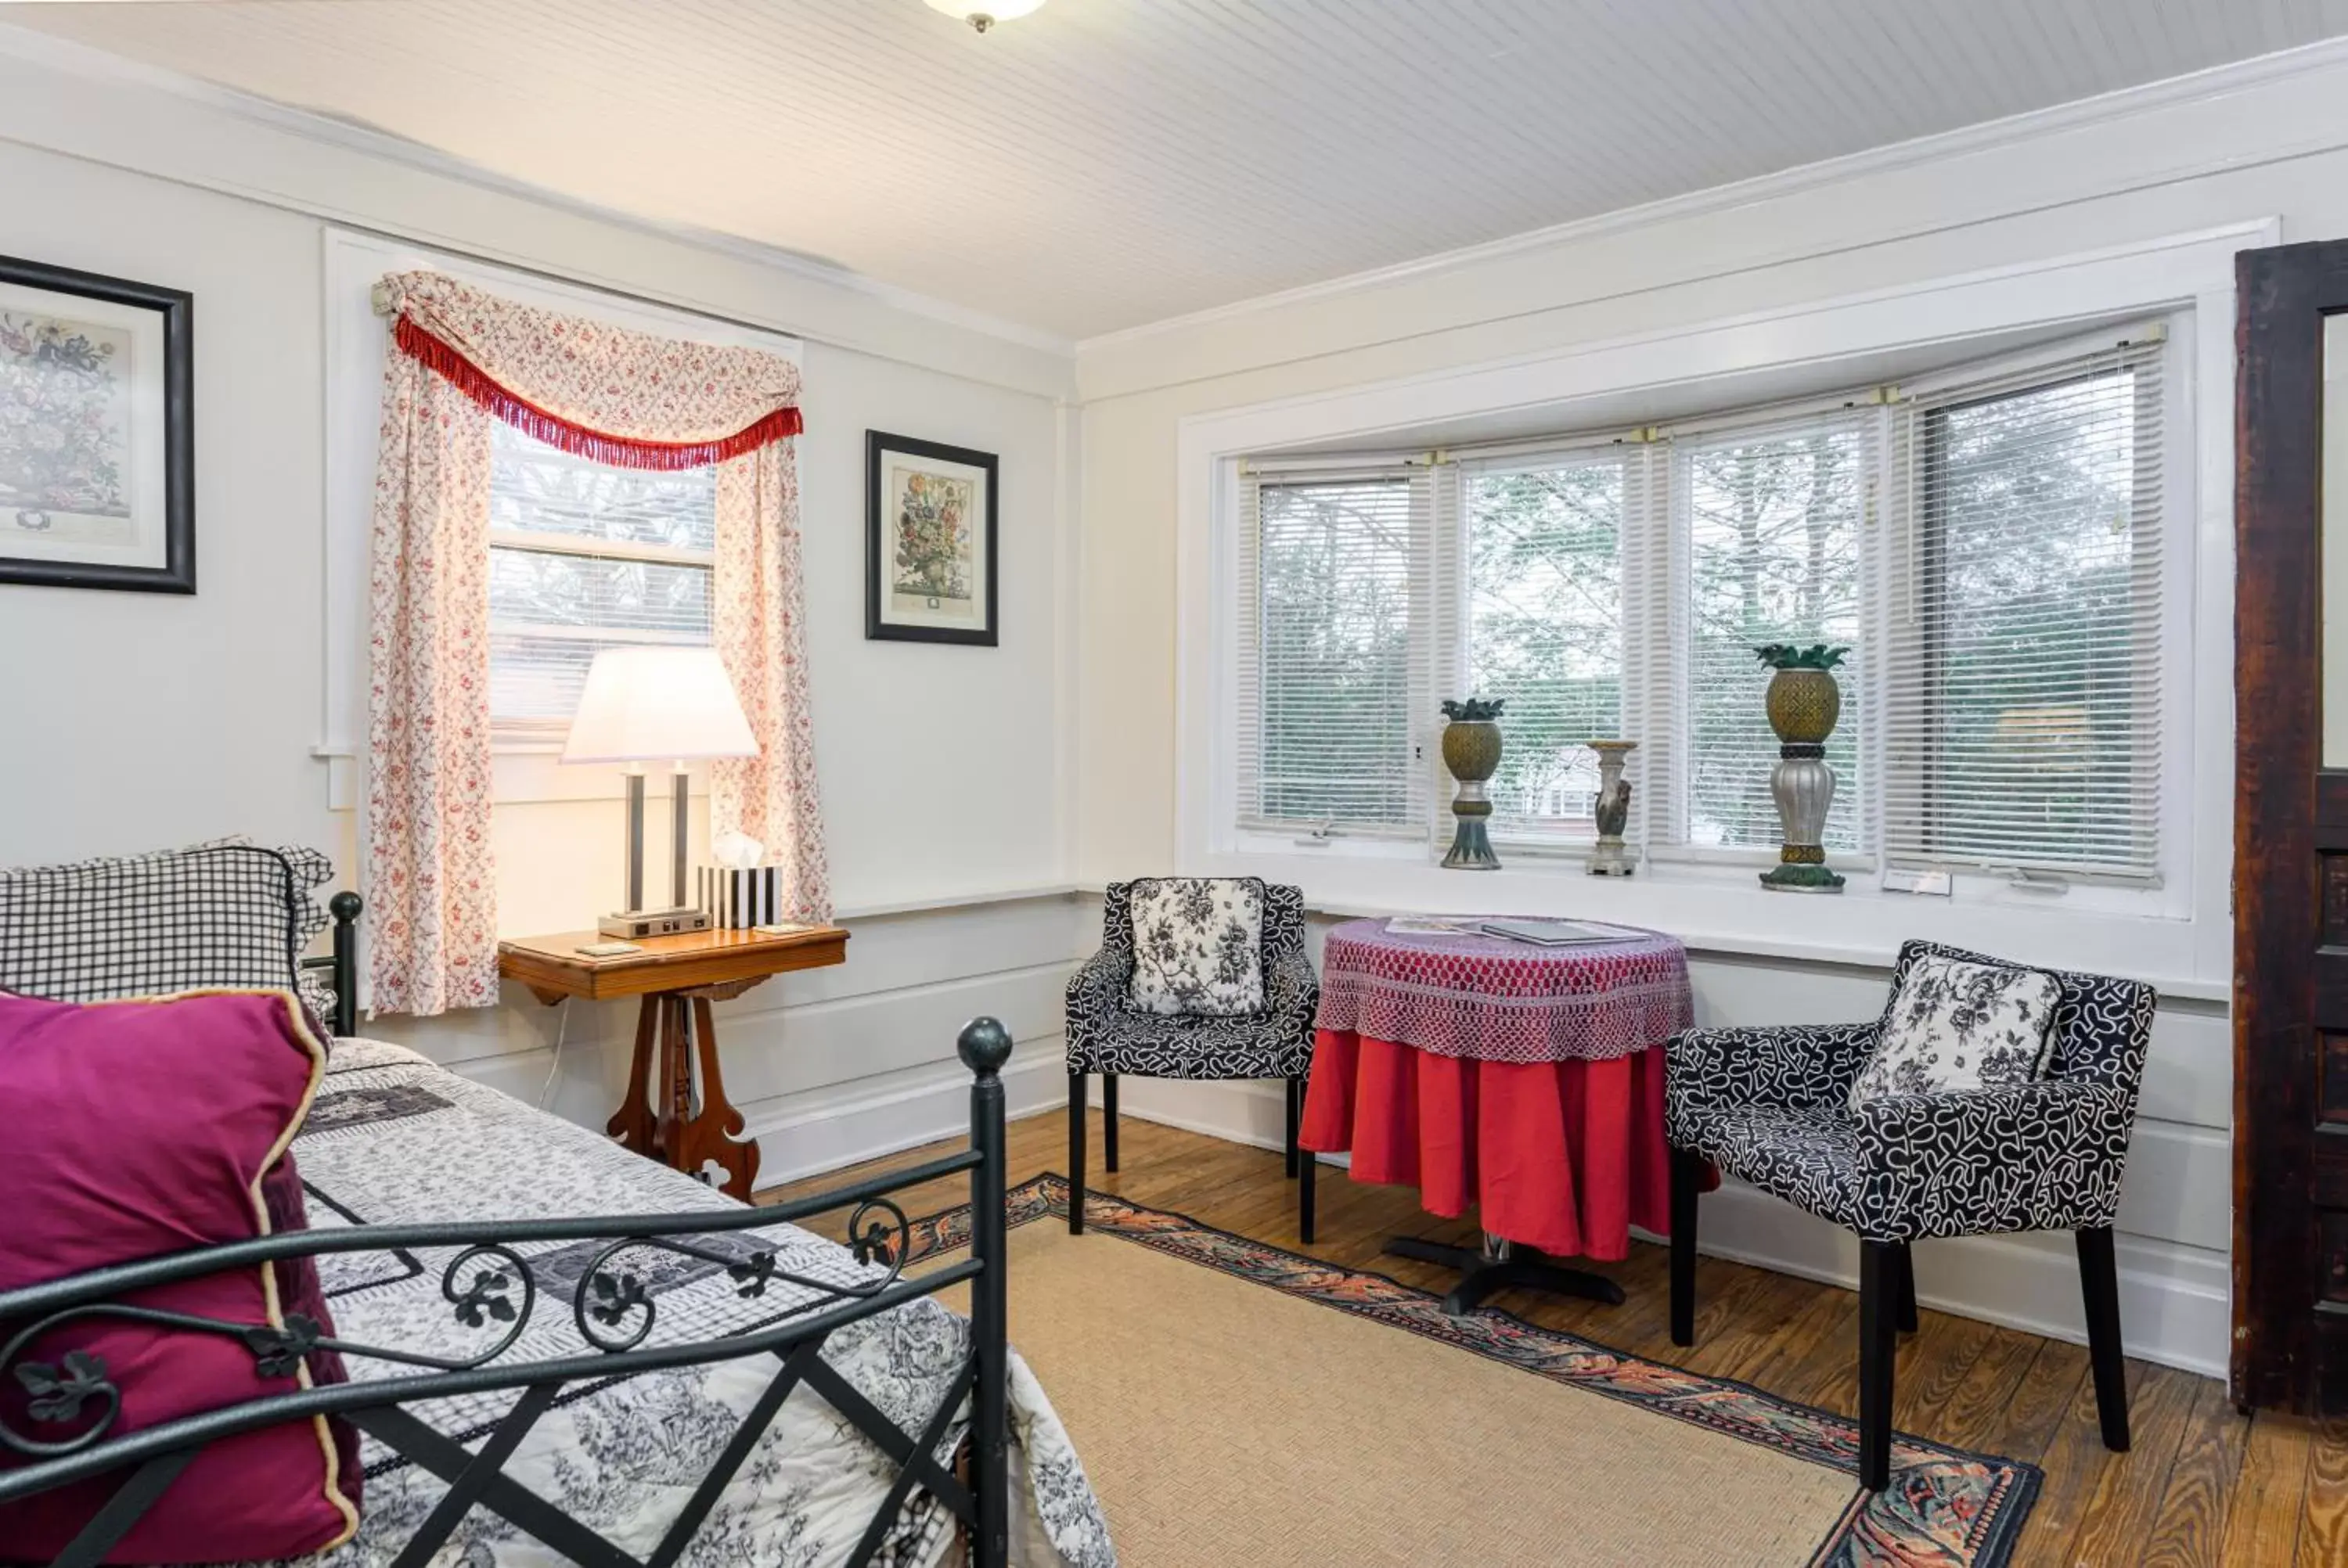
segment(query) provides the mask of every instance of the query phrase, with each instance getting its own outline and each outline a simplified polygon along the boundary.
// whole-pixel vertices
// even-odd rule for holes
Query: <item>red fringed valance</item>
[[[716,465],[800,433],[804,422],[797,406],[778,408],[729,436],[699,443],[666,443],[628,437],[592,429],[551,413],[503,386],[459,352],[403,313],[396,319],[393,334],[396,346],[495,416],[547,445],[602,464],[629,468],[674,471]]]

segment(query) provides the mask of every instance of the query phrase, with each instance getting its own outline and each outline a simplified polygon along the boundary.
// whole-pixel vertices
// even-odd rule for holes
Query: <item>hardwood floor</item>
[[[2101,1446],[2085,1348],[1928,1309],[1898,1350],[1895,1419],[1901,1430],[2039,1463],[2046,1481],[2014,1555],[2015,1564],[2348,1564],[2348,1421],[2316,1423],[2269,1413],[2239,1417],[2219,1381],[2135,1360],[2127,1363],[2136,1439],[2132,1452],[2114,1456]],[[1847,1290],[1707,1257],[1699,1263],[1697,1345],[1683,1351],[1668,1342],[1665,1250],[1636,1244],[1629,1260],[1602,1266],[1629,1294],[1621,1307],[1503,1293],[1493,1305],[1632,1354],[1755,1384],[1789,1399],[1849,1414],[1856,1409],[1856,1296]],[[1099,1120],[1094,1116],[1091,1186],[1250,1236],[1297,1248],[1294,1194],[1276,1154],[1128,1117],[1121,1122],[1121,1172],[1098,1171]],[[1474,1226],[1425,1214],[1411,1190],[1355,1185],[1339,1168],[1322,1168],[1315,1256],[1440,1290],[1446,1272],[1379,1253],[1390,1234],[1469,1244]],[[1066,1167],[1065,1112],[1014,1122],[1007,1137],[1012,1182]],[[761,1198],[793,1196],[948,1152],[946,1143],[760,1194]],[[900,1200],[916,1216],[964,1201],[966,1178],[919,1188]]]

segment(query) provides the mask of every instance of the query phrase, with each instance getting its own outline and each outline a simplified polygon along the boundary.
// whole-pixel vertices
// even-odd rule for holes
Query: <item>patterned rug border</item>
[[[1563,1384],[1837,1470],[1857,1471],[1858,1434],[1855,1420],[1746,1384],[1654,1362],[1488,1307],[1464,1318],[1442,1314],[1439,1297],[1371,1270],[1352,1269],[1090,1189],[1085,1196],[1087,1228],[1272,1289],[1468,1350]],[[1894,1433],[1891,1486],[1875,1495],[1858,1491],[1808,1561],[1812,1568],[1878,1568],[1883,1564],[1999,1568],[2007,1563],[2044,1482],[2037,1465]],[[907,1266],[969,1244],[971,1209],[966,1203],[910,1222]],[[1067,1214],[1067,1179],[1048,1171],[1011,1189],[1006,1197],[1008,1224],[1014,1227]]]

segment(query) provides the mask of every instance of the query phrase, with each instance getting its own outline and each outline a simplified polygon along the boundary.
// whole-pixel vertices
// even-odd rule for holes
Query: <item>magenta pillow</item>
[[[9,1245],[0,1250],[0,1289],[306,1224],[289,1147],[323,1074],[325,1051],[287,992],[219,991],[77,1005],[0,994],[0,1106],[6,1107],[9,1154],[0,1161],[0,1214],[5,1214]],[[321,1417],[247,1433],[205,1448],[107,1557],[121,1563],[236,1562],[300,1555],[346,1541],[357,1525],[355,1444],[346,1427]],[[99,1355],[122,1397],[114,1436],[196,1412],[343,1376],[338,1359],[315,1350],[289,1374],[263,1378],[242,1343],[229,1337],[98,1318],[74,1322],[36,1344],[27,1358],[52,1364],[75,1348]],[[302,1313],[333,1334],[314,1270],[305,1260],[217,1275],[143,1291],[127,1300],[219,1320],[283,1327],[287,1313]],[[0,1556],[53,1557],[118,1484],[110,1475],[0,1506]],[[13,1375],[0,1384],[0,1417],[19,1432],[34,1432],[28,1393]]]

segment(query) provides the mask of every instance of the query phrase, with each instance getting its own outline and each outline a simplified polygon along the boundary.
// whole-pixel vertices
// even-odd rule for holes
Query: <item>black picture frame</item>
[[[192,406],[192,292],[0,255],[0,282],[154,312],[160,317],[162,345],[162,484],[164,565],[153,567],[9,556],[5,529],[0,529],[0,583],[184,594],[196,592]]]
[[[994,454],[868,429],[866,446],[867,548],[866,639],[989,647],[999,646],[999,510],[998,456]],[[889,501],[884,482],[885,456],[894,453],[984,471],[983,531],[977,550],[984,564],[983,622],[977,628],[908,624],[887,618],[886,518]]]

